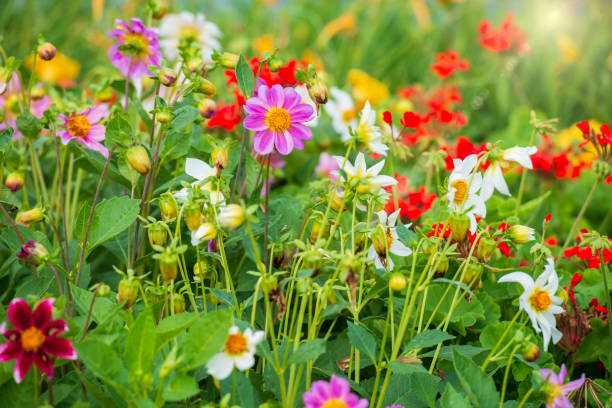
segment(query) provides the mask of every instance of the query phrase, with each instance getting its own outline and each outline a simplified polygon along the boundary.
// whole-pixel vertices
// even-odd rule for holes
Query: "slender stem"
[[[89,308],[85,323],[84,328],[83,334],[79,342],[83,342],[86,336],[94,305],[100,288],[103,282],[99,282],[93,294],[92,300]]]
[[[493,355],[497,350],[503,341],[518,318],[521,312],[521,309],[519,309],[510,322],[487,357],[486,358],[484,362],[481,371],[485,372],[487,366],[491,359]]]
[[[150,141],[149,145],[152,149],[153,146],[156,117],[156,113],[153,113],[151,127],[150,137]],[[157,106],[157,97],[159,93],[160,87],[160,83],[158,80],[156,83],[154,105],[153,109],[156,110]]]
[[[569,244],[573,239],[575,231],[585,212],[590,203],[599,184],[600,180],[599,177],[593,185],[586,199],[571,228],[569,233],[563,246],[562,251],[566,249]]]
[[[0,203],[0,208],[3,214],[15,232],[19,241],[21,245],[24,245],[25,243],[23,238],[16,225],[4,207],[2,203]]]
[[[504,378],[501,393],[500,403],[499,408],[503,408],[504,402],[504,398],[507,386],[507,382],[510,369],[511,366],[513,361],[513,358],[516,352],[519,348],[518,344],[509,355],[504,375]]]
[[[600,262],[600,269],[602,273],[605,291],[606,297],[607,307],[609,336],[610,346],[608,350],[610,367],[612,367],[612,310],[612,305],[608,283],[607,276],[607,266],[604,262],[603,255],[603,248],[599,248]],[[606,375],[607,376],[609,372],[607,370]]]
[[[33,376],[34,388],[34,407],[37,408],[39,407],[40,387],[39,376],[39,371],[35,365],[33,365],[32,376]]]
[[[128,109],[129,89],[130,73],[132,65],[132,58],[130,57],[128,65],[128,69],[127,71],[125,89],[124,106],[124,110],[127,114]]]
[[[238,183],[239,185],[241,168],[245,153],[245,149],[247,134],[247,129],[243,126],[242,138],[241,145],[241,150],[235,178],[230,198],[230,203],[233,202],[233,199]]]
[[[113,154],[117,146],[118,145],[114,145],[109,153],[108,157],[103,168],[92,203],[91,209],[89,215],[87,224],[81,249],[78,268],[75,280],[75,285],[78,286],[80,281],[80,278],[85,256],[88,237],[93,217],[94,212],[96,205],[101,189],[105,176],[106,172]]]
[[[31,90],[33,82],[33,79],[35,75],[35,68],[38,54],[37,50],[34,50],[33,55],[33,62],[30,77],[28,83],[28,94],[27,99],[28,103],[27,106],[27,110],[30,111],[31,99]]]
[[[526,402],[528,398],[534,391],[534,390],[532,387],[525,395],[522,399],[518,407],[516,408],[522,408]]]
[[[59,152],[59,148],[53,125],[51,125],[51,137],[53,138],[56,155],[57,169],[61,211],[62,222],[64,243],[64,249],[65,253],[64,264],[66,271],[68,271],[69,257],[67,230],[66,220],[65,203],[64,199],[63,178],[60,157]]]
[[[267,271],[269,262],[268,240],[269,213],[269,200],[270,182],[269,178],[270,164],[270,154],[267,157],[266,171],[265,184],[265,215],[264,238],[264,249],[263,247],[264,255],[264,263]]]
[[[52,380],[51,378],[47,378],[47,386],[48,392],[49,404],[52,406],[54,406],[54,400],[52,386]]]
[[[55,267],[50,263],[47,264],[47,265],[52,271],[54,275],[56,282],[56,284],[58,288],[58,292],[60,296],[63,296],[63,290],[60,281],[58,273]]]

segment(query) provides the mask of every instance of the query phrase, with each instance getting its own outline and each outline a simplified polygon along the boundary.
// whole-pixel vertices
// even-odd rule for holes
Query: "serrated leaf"
[[[130,329],[127,338],[124,353],[124,358],[128,365],[128,369],[131,377],[133,376],[136,381],[140,378],[138,373],[149,372],[155,352],[155,326],[153,318],[152,308],[149,307],[142,311]]]
[[[348,321],[348,335],[351,345],[355,347],[369,357],[369,358],[374,365],[376,361],[376,350],[377,346],[376,341],[372,334],[363,327],[365,326],[358,326]]]
[[[206,314],[193,324],[187,333],[184,340],[184,352],[186,364],[180,367],[184,371],[186,371],[203,366],[213,355],[220,351],[228,335],[232,322],[232,312],[228,309],[224,309]]]
[[[306,342],[299,345],[298,349],[290,355],[287,365],[304,363],[310,361],[314,361],[322,354],[326,351],[325,343],[324,339],[317,338]]]
[[[472,405],[463,397],[458,393],[450,383],[447,383],[446,387],[440,399],[439,403],[441,408],[451,407],[454,408],[472,408]]]
[[[79,359],[99,378],[110,383],[115,383],[114,379],[122,370],[125,371],[121,361],[115,350],[107,344],[98,340],[93,339],[91,340],[86,340],[82,343],[75,343],[74,346],[77,351]]]
[[[464,390],[468,396],[471,403],[478,408],[484,408],[495,407],[499,405],[500,396],[491,377],[481,371],[480,367],[471,360],[463,356],[453,348],[452,350],[453,364],[457,376]]]
[[[399,240],[404,244],[409,247],[410,247],[411,243],[411,241],[416,242],[418,242],[418,237],[415,232],[411,230],[401,223],[397,225],[396,231],[398,235]]]
[[[83,240],[91,208],[91,203],[86,201],[82,201],[80,205],[77,217],[73,227],[73,231],[75,238],[81,241]],[[98,227],[99,223],[99,217],[94,210],[91,223],[90,231]]]
[[[436,345],[443,342],[447,340],[453,339],[456,337],[446,332],[436,329],[427,330],[414,336],[405,348],[405,352],[415,349],[420,349],[431,346]]]
[[[240,55],[235,70],[236,77],[240,88],[244,96],[248,99],[253,93],[255,78],[253,72],[251,68],[243,55]]]
[[[156,349],[158,349],[173,338],[191,326],[198,319],[199,315],[198,313],[190,312],[184,312],[164,318],[155,329],[156,337]]]
[[[8,127],[7,129],[0,131],[0,153],[6,153],[10,147],[14,132],[14,130],[12,127]]]
[[[139,199],[130,199],[126,195],[105,200],[96,205],[94,214],[98,216],[100,221],[98,227],[90,230],[87,248],[87,254],[91,253],[94,248],[111,239],[129,227],[136,219],[139,212]]]
[[[197,383],[191,375],[179,374],[169,382],[163,391],[163,397],[168,401],[180,401],[191,397],[195,395],[200,391]]]

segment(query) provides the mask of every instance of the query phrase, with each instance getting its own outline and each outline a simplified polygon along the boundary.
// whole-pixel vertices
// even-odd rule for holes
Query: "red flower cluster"
[[[456,141],[455,145],[441,147],[441,149],[447,153],[447,157],[445,158],[446,164],[446,170],[450,172],[454,169],[453,159],[464,159],[468,156],[472,154],[478,154],[482,152],[487,150],[485,142],[479,145],[476,145],[469,140],[466,136],[459,136]]]
[[[589,301],[589,306],[593,308],[596,311],[594,312],[600,313],[604,315],[607,315],[608,309],[604,306],[599,305],[599,302],[597,298],[592,298],[590,302]]]
[[[276,84],[280,84],[284,87],[297,85],[298,81],[295,77],[296,70],[305,64],[300,64],[295,60],[290,60],[288,63],[275,72],[270,70],[267,62],[264,63],[259,71],[258,79],[262,79],[270,87]],[[228,77],[226,85],[237,84],[237,79],[234,70],[226,70],[224,74]],[[257,70],[260,63],[260,58],[254,56],[248,63],[252,70],[254,75],[257,75]]]
[[[440,237],[441,234],[444,233],[443,238],[446,239],[450,236],[451,232],[450,228],[447,224],[443,223],[438,223],[431,226],[432,230],[426,235],[429,237]]]
[[[447,78],[453,74],[456,70],[467,71],[470,65],[468,61],[460,58],[459,53],[453,50],[448,50],[443,53],[438,53],[436,56],[436,60],[430,67],[431,71],[438,77],[443,79]]]
[[[554,146],[548,135],[541,135],[542,142],[536,153],[531,156],[534,169],[542,173],[551,173],[558,179],[563,179],[567,178],[573,180],[579,176],[582,169],[590,165],[582,161],[570,160],[571,156],[570,149],[558,152],[554,152]]]
[[[244,96],[237,90],[235,90],[235,102],[230,104],[226,104],[222,101],[219,101],[214,116],[208,120],[207,125],[208,128],[222,128],[228,131],[233,131],[238,124],[242,121],[242,106],[246,103]]]
[[[600,133],[596,133],[595,129],[591,129],[588,121],[583,121],[575,125],[582,131],[584,140],[578,147],[582,148],[589,143],[591,143],[600,158],[605,161],[612,156],[612,131],[607,123],[600,126]]]
[[[395,177],[398,182],[396,189],[398,196],[398,204],[400,211],[400,217],[403,223],[407,223],[408,220],[415,221],[424,213],[431,208],[434,201],[438,196],[434,193],[427,193],[425,187],[421,186],[416,190],[409,187],[407,183],[408,177],[401,176],[396,173]],[[396,211],[393,195],[391,194],[384,209],[388,215]],[[390,185],[386,190],[392,192]]]
[[[599,268],[602,257],[604,264],[608,264],[612,262],[612,250],[608,249],[600,249],[593,251],[593,249],[589,247],[581,247],[577,245],[566,249],[563,254],[567,258],[575,257],[585,262],[588,268]],[[582,241],[583,235],[589,230],[582,229],[576,239],[578,242]],[[602,251],[602,255],[600,258],[600,251]],[[612,239],[608,238],[611,242]]]
[[[496,53],[507,51],[513,48],[515,55],[521,55],[530,52],[531,48],[527,42],[527,35],[514,22],[514,14],[508,13],[499,28],[495,28],[489,20],[485,20],[481,21],[478,27],[479,42],[483,48],[491,52]]]

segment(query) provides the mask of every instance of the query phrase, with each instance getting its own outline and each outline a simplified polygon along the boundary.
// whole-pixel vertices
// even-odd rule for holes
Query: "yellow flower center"
[[[200,35],[201,31],[195,27],[193,26],[186,26],[184,27],[180,27],[179,30],[179,36],[182,38],[188,39],[193,41],[197,41],[197,40]]]
[[[288,130],[291,126],[291,117],[286,109],[276,107],[272,107],[266,114],[265,124],[267,125],[269,129],[278,133],[281,133]]]
[[[455,180],[450,186],[455,189],[454,200],[454,204],[462,204],[469,198],[468,183],[464,180]]]
[[[150,54],[148,47],[150,41],[140,34],[128,33],[124,36],[124,43],[130,47],[130,54],[139,59],[146,59]]]
[[[245,336],[241,333],[234,334],[230,334],[227,339],[225,345],[225,349],[226,353],[231,355],[238,356],[244,353],[248,349],[247,344],[247,340]]]
[[[17,94],[12,94],[8,96],[7,96],[5,101],[5,105],[8,110],[12,113],[16,113],[15,114],[20,112],[18,99]]]
[[[554,385],[550,383],[547,383],[544,388],[545,388],[546,401],[548,405],[552,406],[552,404],[556,398],[562,397],[563,395],[563,385]]]
[[[327,401],[323,404],[321,408],[347,408],[347,406],[345,402],[339,399],[334,398]]]
[[[530,296],[528,300],[533,309],[534,309],[538,312],[540,312],[548,310],[552,303],[552,300],[549,293],[545,291],[538,288],[535,288]]]
[[[86,137],[91,127],[89,120],[83,115],[75,115],[77,116],[72,116],[68,119],[67,128],[70,134],[75,137],[82,138]]]
[[[25,351],[30,352],[37,352],[42,345],[45,341],[45,336],[42,331],[35,327],[31,327],[24,330],[21,334],[21,341],[22,347]]]
[[[356,111],[351,109],[352,110],[345,110],[341,112],[343,121],[348,122],[356,118]]]

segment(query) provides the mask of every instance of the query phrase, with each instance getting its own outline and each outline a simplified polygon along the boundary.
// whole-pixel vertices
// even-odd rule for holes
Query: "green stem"
[[[526,402],[528,398],[534,391],[534,390],[532,387],[525,395],[521,401],[518,407],[516,408],[522,408]]]
[[[503,341],[518,318],[521,312],[521,309],[519,309],[512,319],[507,327],[504,331],[491,351],[485,360],[482,367],[482,371],[485,372],[485,370],[493,355],[497,350]]]
[[[516,352],[516,351],[521,347],[517,345],[510,354],[509,356],[504,375],[504,378],[501,393],[500,403],[499,408],[503,408],[504,402],[504,398],[507,386],[507,382],[510,369],[510,368],[512,364],[513,358]]]
[[[592,199],[600,181],[598,178],[593,185],[582,207],[573,224],[564,244],[561,252],[566,249],[569,244],[572,240],[577,227],[583,216]]]
[[[607,267],[604,262],[603,255],[603,248],[599,248],[600,256],[600,269],[602,273],[605,291],[607,305],[609,338],[610,344],[608,351],[609,355],[609,364],[612,369],[612,312],[612,305],[608,283],[607,276]],[[608,378],[609,371],[606,371],[606,378]]]

